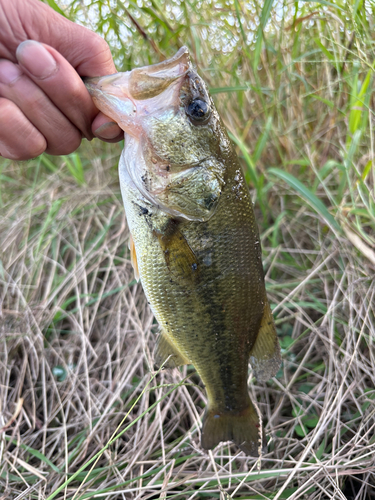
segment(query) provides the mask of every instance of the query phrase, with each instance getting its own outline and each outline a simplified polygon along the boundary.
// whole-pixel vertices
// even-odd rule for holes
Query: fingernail
[[[19,45],[16,51],[16,55],[17,59],[22,66],[34,76],[40,79],[44,79],[52,75],[57,69],[57,65],[55,60],[53,57],[43,45],[36,41],[32,40],[26,40]]]
[[[22,72],[18,66],[7,60],[0,60],[0,82],[8,85],[12,83],[18,79],[22,74]]]
[[[94,132],[95,136],[105,139],[114,139],[118,137],[120,133],[120,130],[118,126],[115,122],[108,122],[98,127]]]

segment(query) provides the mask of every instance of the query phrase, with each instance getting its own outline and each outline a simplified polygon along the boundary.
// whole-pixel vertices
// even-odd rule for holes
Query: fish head
[[[124,168],[139,192],[150,202],[158,208],[176,217],[200,221],[208,220],[215,212],[225,180],[225,158],[231,150],[230,142],[204,82],[192,66],[187,47],[182,47],[173,58],[157,64],[107,76],[87,79],[85,83],[98,109],[118,123],[126,134],[126,145],[120,165],[120,172]]]

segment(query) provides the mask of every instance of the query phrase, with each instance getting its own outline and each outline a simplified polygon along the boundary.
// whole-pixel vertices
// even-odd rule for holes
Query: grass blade
[[[264,33],[264,29],[268,21],[273,3],[273,0],[265,0],[262,10],[259,26],[257,32],[257,37],[254,54],[253,63],[253,69],[255,73],[258,67],[263,41]]]
[[[339,225],[322,201],[297,179],[292,175],[277,168],[271,168],[268,170],[268,174],[272,174],[276,176],[284,181],[295,191],[318,213],[322,216],[331,227],[338,231],[342,231]]]

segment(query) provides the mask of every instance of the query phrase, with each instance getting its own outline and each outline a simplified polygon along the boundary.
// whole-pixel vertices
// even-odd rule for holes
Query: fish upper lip
[[[178,51],[173,57],[162,62],[147,66],[136,68],[131,72],[135,73],[139,73],[151,75],[159,73],[159,74],[171,68],[176,67],[177,63],[183,64],[187,67],[186,72],[191,66],[191,64],[189,52],[186,46],[182,46]]]
[[[187,47],[183,46],[179,50],[172,58],[150,66],[136,68],[130,71],[95,77],[85,77],[81,79],[92,96],[101,90],[104,96],[107,93],[117,95],[119,91],[127,98],[133,100],[143,100],[154,97],[160,94],[176,80],[184,77],[191,68],[191,63],[189,53]],[[104,92],[102,88],[104,84],[107,88]]]
[[[149,67],[136,68],[131,71],[104,76],[84,78],[83,80],[97,108],[114,121],[127,133],[135,137],[139,136],[143,127],[141,122],[143,117],[157,112],[159,108],[167,106],[174,108],[177,106],[180,87],[191,67],[188,51],[184,46],[172,59]]]

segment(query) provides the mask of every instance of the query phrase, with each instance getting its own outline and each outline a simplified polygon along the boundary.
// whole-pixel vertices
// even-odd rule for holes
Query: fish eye
[[[192,120],[197,122],[201,122],[205,120],[209,117],[210,113],[210,108],[208,104],[204,101],[200,99],[193,99],[195,100],[191,101],[186,110],[187,114]]]

